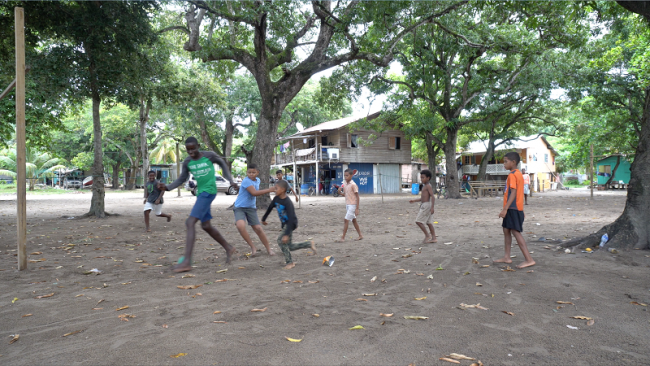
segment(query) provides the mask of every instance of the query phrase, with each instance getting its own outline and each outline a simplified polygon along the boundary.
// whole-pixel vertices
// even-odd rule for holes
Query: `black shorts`
[[[519,232],[523,232],[524,212],[514,209],[508,209],[506,216],[503,220],[502,227],[508,229],[514,230]]]

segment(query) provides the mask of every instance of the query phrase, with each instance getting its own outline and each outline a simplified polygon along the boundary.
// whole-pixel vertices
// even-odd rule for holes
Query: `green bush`
[[[570,178],[572,179],[567,179],[565,183],[567,185],[578,185],[580,184],[578,179],[576,178]]]
[[[590,186],[590,181],[588,180],[584,180],[586,181],[583,181],[582,185],[588,186],[589,184]]]

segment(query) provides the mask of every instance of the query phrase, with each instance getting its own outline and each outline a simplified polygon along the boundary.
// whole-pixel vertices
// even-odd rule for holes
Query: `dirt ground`
[[[182,255],[185,235],[184,222],[195,200],[189,193],[167,193],[164,211],[174,215],[171,223],[152,217],[152,233],[144,233],[142,192],[107,192],[106,211],[121,214],[103,220],[62,218],[87,212],[91,193],[28,196],[28,271],[16,271],[15,196],[0,196],[0,363],[16,365],[190,364],[349,365],[451,365],[438,359],[453,352],[476,358],[489,365],[650,365],[650,316],[649,253],[645,251],[623,251],[617,255],[603,251],[591,253],[557,251],[555,241],[588,234],[617,218],[624,206],[624,192],[599,192],[594,203],[589,203],[586,189],[536,194],[526,207],[525,237],[537,265],[524,270],[506,271],[491,261],[503,255],[503,237],[498,216],[502,198],[436,200],[437,244],[419,244],[423,236],[414,222],[418,206],[409,204],[410,195],[376,196],[362,196],[359,220],[365,239],[356,243],[354,230],[345,244],[333,243],[341,232],[345,206],[342,197],[305,197],[298,212],[300,223],[293,240],[314,238],[319,253],[314,256],[307,250],[293,252],[296,268],[282,271],[283,259],[275,241],[281,227],[274,213],[265,229],[278,256],[243,257],[226,266],[224,250],[199,229],[192,277],[171,273],[168,267]],[[232,211],[226,210],[235,197],[219,194],[213,205],[214,224],[243,255],[249,248],[236,232]],[[516,246],[512,251],[514,265],[524,259]],[[322,266],[323,256],[335,257],[333,267]],[[408,320],[403,316],[425,316],[427,320]],[[83,274],[97,267],[101,275]],[[593,326],[585,320],[573,316],[593,317]],[[202,285],[195,289],[178,289],[187,285]],[[285,337],[303,340],[299,343],[289,342]],[[462,307],[461,303],[488,309]],[[349,330],[359,324],[365,329]],[[9,344],[16,333],[20,339]]]

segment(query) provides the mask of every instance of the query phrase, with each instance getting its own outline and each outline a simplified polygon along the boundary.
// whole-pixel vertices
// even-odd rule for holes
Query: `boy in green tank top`
[[[236,252],[235,248],[229,244],[217,229],[210,224],[212,217],[210,210],[211,203],[215,199],[217,192],[214,164],[221,165],[224,177],[231,182],[231,185],[237,187],[224,160],[212,151],[200,151],[198,140],[194,137],[189,137],[185,143],[186,149],[189,156],[183,161],[181,174],[175,181],[168,185],[159,182],[158,188],[162,191],[174,189],[184,183],[188,178],[190,173],[194,176],[197,185],[196,202],[186,222],[187,232],[185,254],[182,262],[172,267],[172,271],[177,272],[191,271],[191,257],[195,240],[195,225],[197,221],[201,221],[201,227],[226,250],[227,256],[226,263],[230,263],[232,254]]]

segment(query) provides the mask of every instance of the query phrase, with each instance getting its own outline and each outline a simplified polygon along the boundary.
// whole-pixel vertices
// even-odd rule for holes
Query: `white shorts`
[[[530,191],[529,184],[524,184],[524,194],[526,195],[530,194]]]
[[[154,204],[150,202],[146,202],[144,207],[144,211],[152,210],[155,214],[155,215],[160,216],[162,213],[162,204]]]
[[[346,205],[346,211],[345,220],[351,221],[356,218],[355,212],[357,206],[355,205]]]

